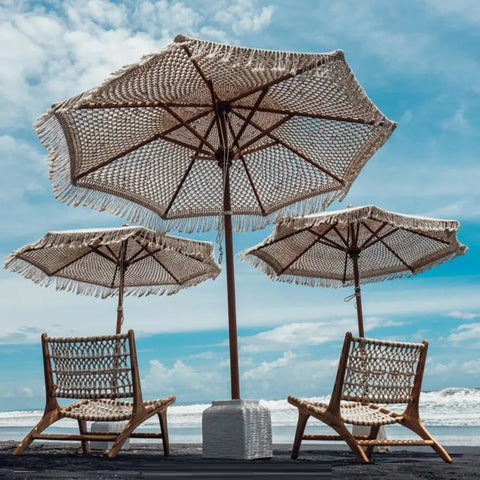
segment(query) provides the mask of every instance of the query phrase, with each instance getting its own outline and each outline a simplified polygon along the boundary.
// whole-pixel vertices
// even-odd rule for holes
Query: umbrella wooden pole
[[[121,248],[119,262],[120,280],[119,285],[119,289],[117,311],[116,334],[120,334],[123,321],[123,306],[124,288],[126,267],[125,265],[126,245],[123,241]]]
[[[224,193],[224,220],[226,264],[227,287],[228,309],[229,335],[230,364],[231,386],[231,399],[240,399],[240,388],[239,376],[238,353],[237,330],[236,313],[235,286],[234,271],[233,240],[231,212],[230,182],[229,175],[229,170],[227,166]]]
[[[351,261],[352,259],[354,277],[355,287],[355,291],[356,305],[358,325],[359,336],[364,337],[363,315],[362,306],[361,295],[359,270],[358,265],[358,254],[356,255],[351,255]]]

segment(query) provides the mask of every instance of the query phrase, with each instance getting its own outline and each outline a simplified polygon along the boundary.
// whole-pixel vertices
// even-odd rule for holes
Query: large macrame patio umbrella
[[[313,286],[336,287],[353,285],[355,293],[359,335],[364,337],[364,331],[360,284],[380,281],[419,273],[466,252],[467,247],[459,243],[456,236],[459,225],[458,221],[444,220],[400,214],[383,210],[375,206],[365,206],[301,217],[279,219],[273,233],[260,244],[239,254],[243,260],[266,273],[271,279]]]
[[[139,63],[125,67],[100,86],[54,106],[36,123],[36,131],[50,153],[50,172],[55,195],[60,200],[74,205],[83,204],[98,210],[105,210],[150,227],[191,231],[217,228],[225,231],[232,399],[240,399],[237,344],[232,230],[264,227],[279,212],[301,214],[315,211],[344,196],[366,162],[386,141],[395,127],[370,101],[354,77],[341,51],[322,54],[292,53],[245,48],[192,39],[179,34],[174,42],[159,53],[144,57]]]
[[[171,236],[141,227],[120,227],[122,228],[77,230],[50,232],[33,244],[26,245],[12,253],[6,260],[5,268],[13,272],[17,272],[38,284],[48,286],[54,281],[58,290],[73,291],[78,294],[92,295],[103,298],[118,295],[116,334],[120,333],[123,320],[123,295],[175,294],[182,289],[196,285],[201,282],[218,276],[220,269],[213,257],[213,245],[208,242],[201,242]]]

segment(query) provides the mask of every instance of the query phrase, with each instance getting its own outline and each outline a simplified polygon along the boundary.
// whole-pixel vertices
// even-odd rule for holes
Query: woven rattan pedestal
[[[204,411],[202,419],[203,453],[203,458],[216,458],[249,460],[272,457],[271,412],[257,401],[251,400],[229,400],[227,401],[213,401],[211,406]]]

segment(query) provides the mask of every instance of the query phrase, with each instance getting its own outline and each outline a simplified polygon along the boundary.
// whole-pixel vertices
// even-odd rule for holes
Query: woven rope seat
[[[433,438],[421,422],[419,412],[419,401],[428,345],[426,341],[419,343],[396,342],[362,337],[353,337],[349,331],[345,337],[336,377],[329,403],[318,403],[292,396],[287,397],[288,402],[298,409],[298,421],[291,456],[297,459],[302,440],[344,440],[362,463],[369,463],[374,447],[382,445],[431,446],[445,462],[452,462],[451,458],[444,448]],[[377,439],[380,426],[398,424],[406,427],[419,436],[422,440],[390,439]],[[336,435],[303,434],[310,416],[316,418],[334,430]],[[356,435],[349,430],[346,425],[369,426],[370,430],[369,435]],[[406,405],[402,413],[389,410],[382,405]]]
[[[402,415],[388,410],[378,405],[369,403],[367,404],[355,402],[340,403],[340,415],[344,423],[355,425],[362,425],[366,426],[373,425],[386,425],[400,423],[402,419]],[[288,402],[295,406],[299,406],[311,412],[313,416],[320,414],[324,414],[329,404],[312,402],[294,397],[289,395]]]
[[[90,453],[90,441],[114,442],[107,453],[110,458],[115,457],[126,440],[131,437],[140,438],[161,439],[165,456],[169,455],[169,444],[167,424],[167,407],[177,399],[173,395],[160,399],[144,401],[142,397],[134,334],[131,329],[127,334],[89,337],[48,337],[46,333],[41,336],[45,380],[46,404],[43,416],[37,424],[16,448],[14,454],[19,455],[23,453],[33,440],[80,440],[84,454]],[[42,433],[47,427],[64,418],[77,419],[80,434],[46,434]],[[107,422],[128,421],[121,431],[108,433],[87,430],[87,421]],[[154,415],[158,416],[160,427],[160,433],[135,432],[137,427]],[[60,407],[57,398],[77,400],[67,406]],[[134,401],[124,401],[129,397]]]
[[[107,399],[99,399],[97,400],[83,400],[60,409],[61,415],[63,417],[89,421],[118,421],[129,420],[132,416],[134,406],[132,402],[126,402]],[[175,396],[170,396],[166,398],[142,402],[147,412],[159,409],[165,408],[175,401]]]

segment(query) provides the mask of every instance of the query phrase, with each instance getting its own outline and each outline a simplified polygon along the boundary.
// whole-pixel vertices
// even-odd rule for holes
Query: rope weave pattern
[[[370,425],[385,425],[399,423],[402,419],[402,415],[386,409],[374,404],[348,403],[342,403],[340,406],[340,414],[343,421],[348,424],[369,426]],[[311,415],[320,414],[324,414],[328,406],[328,404],[312,402],[292,396],[288,396],[289,403],[307,410]]]
[[[419,273],[466,252],[467,248],[458,242],[456,235],[459,226],[458,222],[396,214],[373,206],[366,206],[335,212],[328,212],[303,218],[285,218],[279,220],[273,233],[260,244],[241,253],[240,258],[265,272],[270,278],[281,281],[316,286],[337,287],[354,285],[353,263],[347,252],[352,245],[350,232],[352,224],[357,235],[357,244],[360,250],[358,261],[361,283],[375,282]]]
[[[125,257],[128,267],[125,273],[125,295],[172,294],[206,280],[216,278],[221,269],[213,258],[213,245],[208,242],[193,241],[157,232],[141,227],[123,227],[114,229],[75,230],[58,232],[50,232],[35,243],[26,245],[11,254],[5,264],[5,268],[18,273],[35,282],[46,286],[55,281],[57,289],[74,291],[77,293],[105,297],[118,295],[120,280],[119,266],[122,244],[125,248]]]
[[[218,215],[223,213],[223,173],[217,158],[218,151],[225,145],[232,155],[229,173],[231,181],[231,207],[235,230],[264,227],[282,209],[284,213],[299,214],[315,211],[344,196],[365,163],[386,141],[395,127],[373,104],[359,85],[340,51],[323,54],[310,54],[257,50],[202,41],[179,36],[165,49],[117,72],[101,86],[53,106],[35,125],[37,133],[49,152],[50,172],[55,196],[62,201],[108,211],[155,228],[187,230],[216,228]],[[220,140],[210,84],[217,99],[230,105],[225,113],[228,139]]]
[[[92,421],[118,421],[127,420],[132,417],[133,407],[134,403],[103,399],[97,400],[83,400],[60,409],[63,417]],[[168,398],[144,402],[143,404],[147,411],[166,407],[175,401],[175,396],[169,396]]]
[[[421,351],[425,348],[423,344],[403,343],[375,340],[358,337],[352,339],[343,386],[341,399],[367,403],[381,403],[385,404],[408,403],[412,400],[412,390],[416,374],[416,366],[419,360]]]
[[[53,377],[54,389],[53,396],[60,398],[91,399],[133,397],[133,391],[132,372],[128,342],[128,335],[119,335],[98,337],[56,338],[47,338]]]

